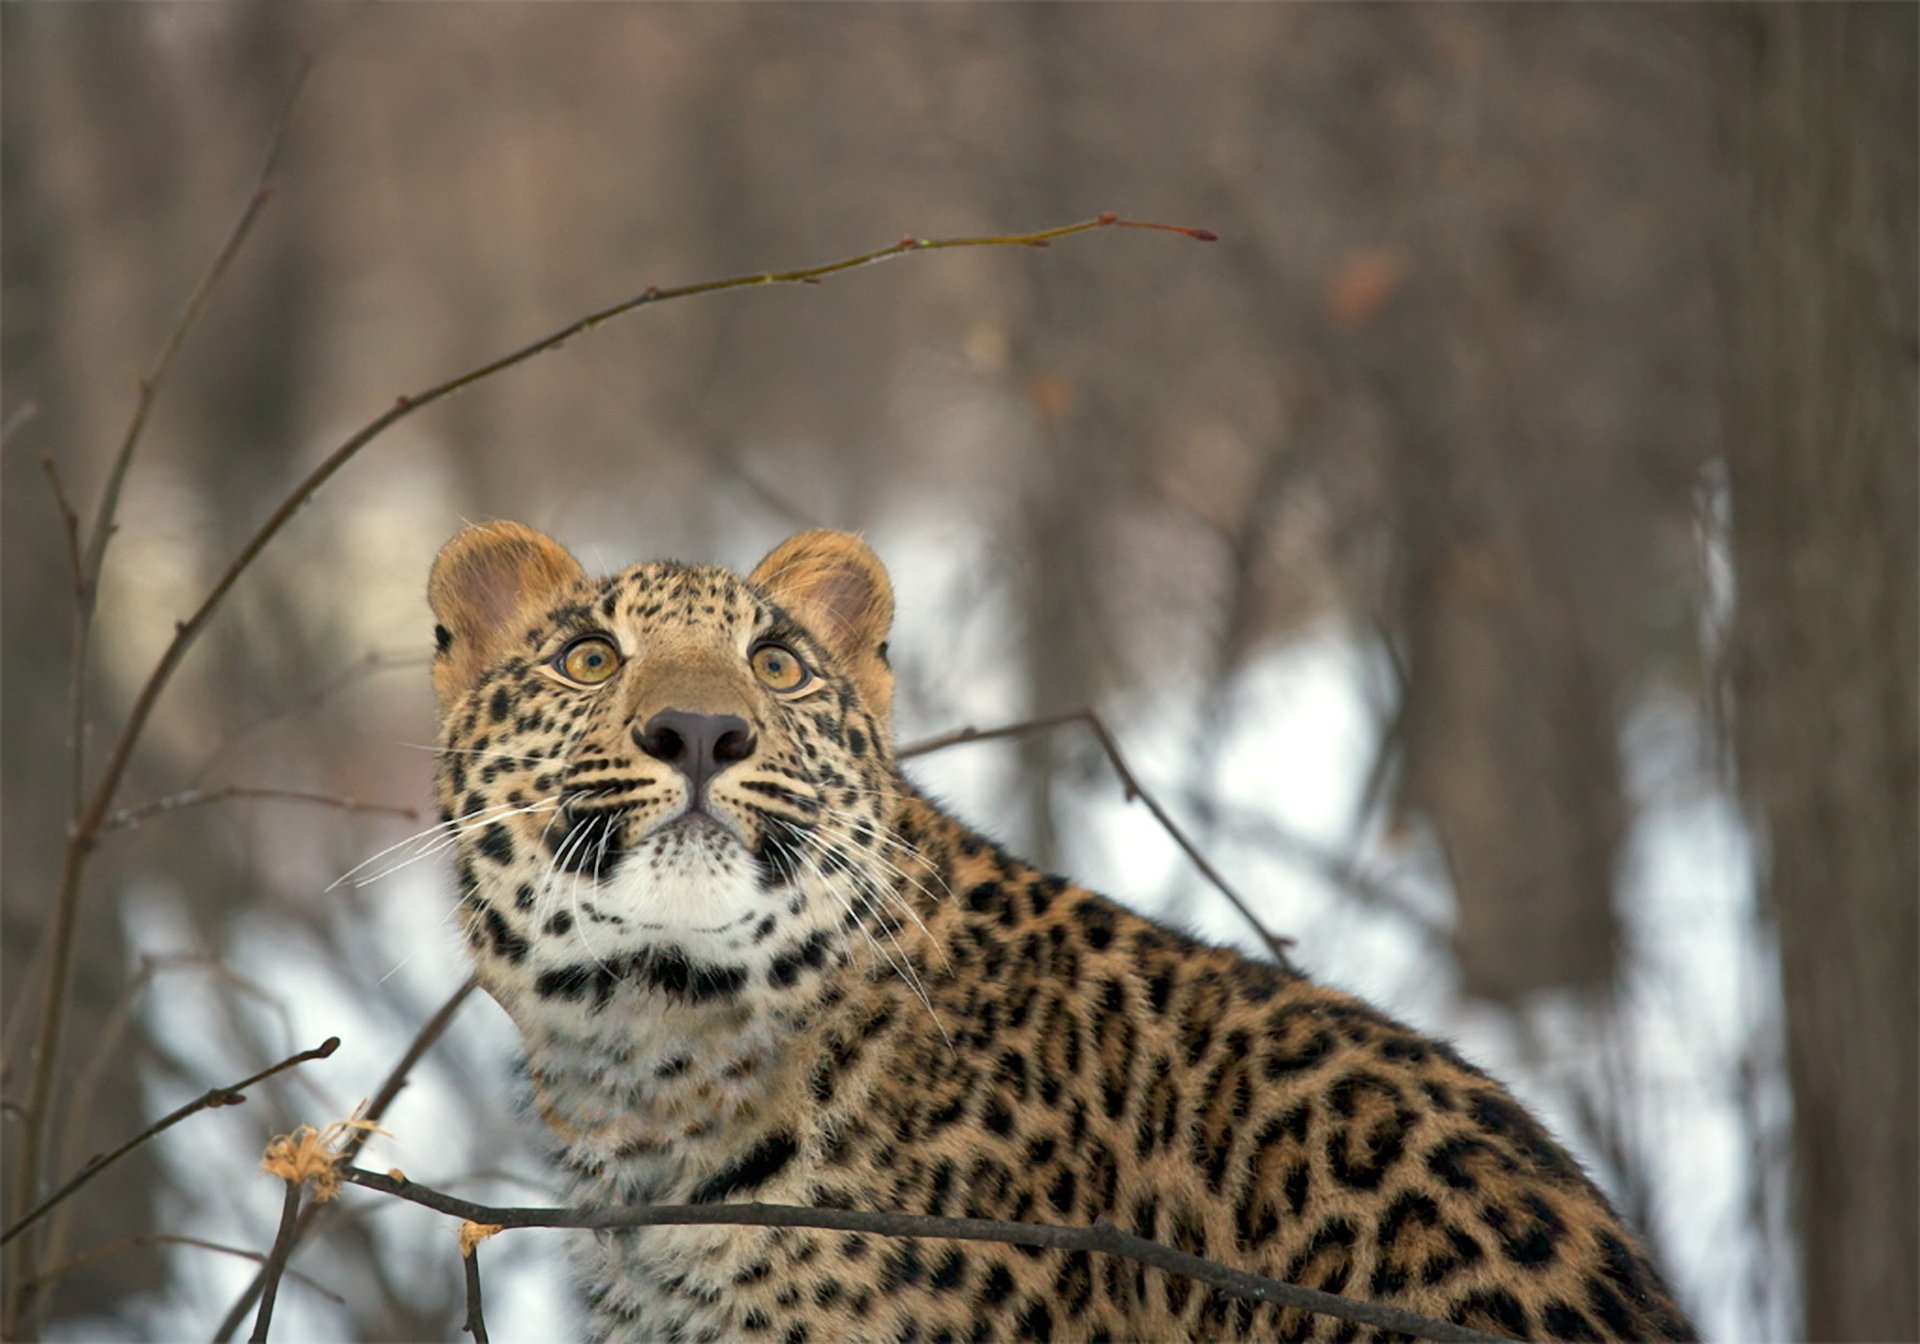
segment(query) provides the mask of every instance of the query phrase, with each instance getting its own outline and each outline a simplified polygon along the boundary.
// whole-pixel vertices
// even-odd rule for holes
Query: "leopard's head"
[[[660,561],[595,579],[553,539],[516,523],[469,527],[444,546],[429,580],[437,646],[433,675],[439,714],[438,798],[456,847],[468,942],[482,983],[523,1025],[606,1017],[610,1010],[737,1009],[782,1002],[848,958],[865,922],[888,919],[900,857],[888,825],[897,793],[890,720],[892,678],[885,652],[893,600],[885,568],[859,538],[822,530],[791,537],[744,578],[724,569]]]

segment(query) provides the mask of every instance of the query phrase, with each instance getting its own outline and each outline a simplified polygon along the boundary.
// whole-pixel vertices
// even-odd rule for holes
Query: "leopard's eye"
[[[568,644],[555,661],[554,666],[563,675],[570,680],[583,685],[597,685],[609,679],[621,664],[618,650],[611,640],[603,636],[592,635],[579,638]]]
[[[778,692],[793,692],[807,685],[812,679],[812,673],[791,650],[780,644],[768,642],[758,645],[750,654],[750,662],[757,677],[764,685]]]

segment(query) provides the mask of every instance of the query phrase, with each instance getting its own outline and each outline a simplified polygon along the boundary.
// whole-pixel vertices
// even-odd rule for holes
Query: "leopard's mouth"
[[[629,854],[646,846],[664,855],[698,851],[714,854],[730,849],[750,849],[750,842],[741,824],[713,806],[684,804],[674,812],[649,822],[638,822],[634,805],[591,801],[583,794],[566,800],[560,812],[564,825],[555,830],[549,842],[556,868],[575,875],[597,878],[609,878]]]
[[[718,854],[728,850],[749,848],[749,841],[740,824],[710,806],[688,803],[676,812],[653,823],[631,842],[634,847],[646,845],[665,855],[685,850]]]
[[[721,834],[741,843],[746,843],[737,824],[704,805],[687,805],[678,814],[662,820],[647,832],[648,837],[665,833],[685,832],[695,834],[709,832]]]

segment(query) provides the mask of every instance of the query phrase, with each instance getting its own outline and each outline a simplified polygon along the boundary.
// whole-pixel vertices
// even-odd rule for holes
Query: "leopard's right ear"
[[[515,522],[497,521],[468,527],[443,546],[431,570],[427,596],[436,621],[433,679],[437,700],[443,713],[468,690],[486,668],[503,655],[531,618],[560,591],[585,579],[584,569],[564,547],[540,532]]]

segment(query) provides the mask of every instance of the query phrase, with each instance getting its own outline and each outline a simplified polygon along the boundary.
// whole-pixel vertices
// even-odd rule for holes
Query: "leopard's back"
[[[1202,945],[1016,861],[920,802],[904,827],[951,893],[929,911],[928,929],[947,961],[922,960],[931,1013],[895,989],[841,1019],[809,1093],[830,1121],[816,1176],[799,1195],[825,1205],[1087,1225],[1098,1221],[1234,1267],[1510,1336],[1566,1338],[1690,1338],[1690,1329],[1645,1256],[1579,1167],[1500,1086],[1449,1049],[1349,997],[1227,950]],[[816,1242],[850,1303],[878,1276],[867,1319],[850,1311],[833,1328],[911,1338],[1354,1338],[1342,1322],[1221,1294],[1191,1281],[1107,1257],[928,1241],[899,1247],[825,1236]]]

